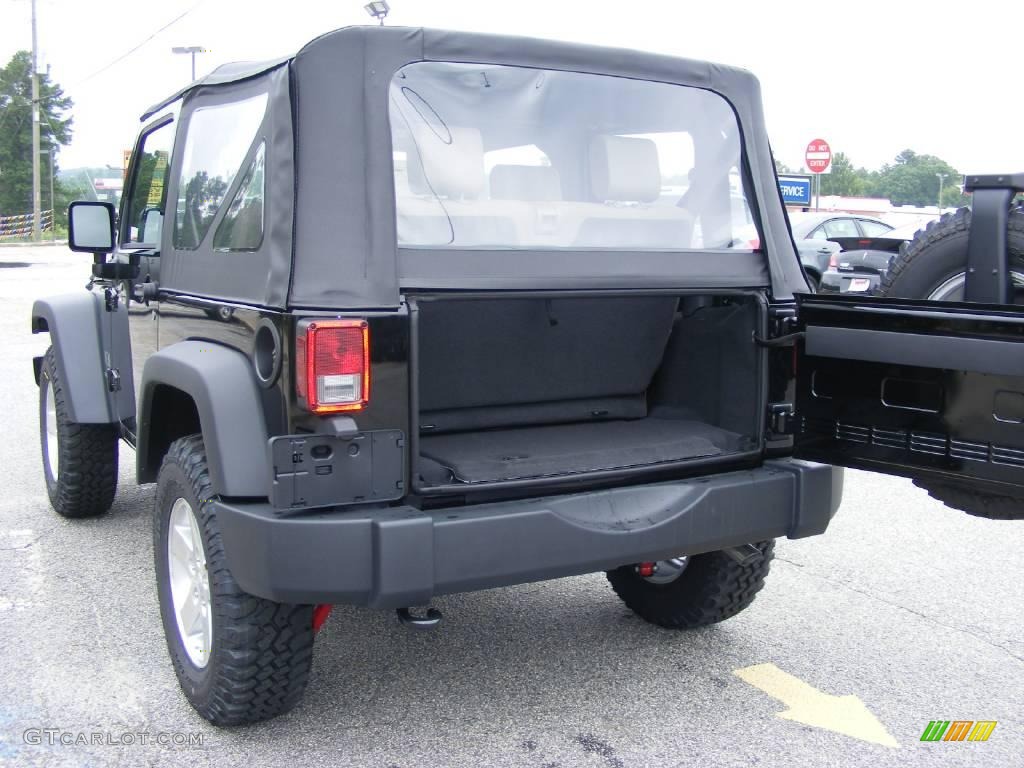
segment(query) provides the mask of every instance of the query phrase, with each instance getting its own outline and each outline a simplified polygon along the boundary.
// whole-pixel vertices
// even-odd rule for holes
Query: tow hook
[[[743,566],[748,565],[764,554],[759,548],[752,544],[744,544],[739,546],[724,549],[723,551],[738,563]]]
[[[314,635],[319,632],[332,611],[333,605],[329,604],[319,604],[314,606],[312,622],[312,627]]]
[[[420,630],[428,630],[436,628],[442,620],[442,613],[437,609],[432,607],[428,608],[425,616],[416,616],[411,613],[409,607],[397,608],[396,612],[400,623],[410,628]]]
[[[634,567],[636,571],[641,577],[648,578],[654,575],[659,570],[656,562],[643,562],[638,564]]]

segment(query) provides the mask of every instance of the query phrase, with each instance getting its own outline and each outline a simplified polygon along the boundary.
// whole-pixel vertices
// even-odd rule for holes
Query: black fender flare
[[[104,308],[102,295],[93,291],[37,299],[33,304],[31,314],[31,333],[48,332],[65,386],[65,396],[70,418],[73,422],[83,424],[110,424],[134,416],[135,405],[130,366],[123,372],[123,396],[116,400],[108,389],[105,373],[105,360],[131,356],[128,345],[127,310],[108,313]],[[35,379],[39,383],[41,358],[33,361]],[[104,331],[106,316],[112,325]],[[105,348],[110,342],[118,347],[113,350]]]
[[[155,482],[160,463],[150,461],[151,426],[154,420],[153,407],[154,395],[159,387],[165,386],[181,391],[191,398],[196,407],[207,456],[212,486],[215,494],[231,497],[268,497],[273,477],[271,467],[267,429],[259,386],[250,359],[239,351],[215,343],[196,340],[185,340],[161,349],[146,360],[142,375],[137,454],[139,482]]]

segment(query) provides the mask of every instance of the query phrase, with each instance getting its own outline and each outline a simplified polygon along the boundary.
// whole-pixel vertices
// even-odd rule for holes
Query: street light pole
[[[938,199],[937,212],[941,217],[941,211],[942,207],[941,203],[943,186],[944,179],[948,174],[936,172],[936,175],[939,179],[939,188]]]
[[[191,54],[191,72],[192,82],[194,82],[196,78],[196,54],[207,52],[202,46],[176,46],[171,49],[174,54]]]

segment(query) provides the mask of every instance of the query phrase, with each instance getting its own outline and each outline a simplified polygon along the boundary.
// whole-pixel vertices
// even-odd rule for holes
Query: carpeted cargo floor
[[[561,475],[662,463],[717,455],[738,449],[740,436],[697,421],[646,418],[637,420],[594,422],[423,436],[421,440],[421,454],[451,471],[457,482],[478,483]]]

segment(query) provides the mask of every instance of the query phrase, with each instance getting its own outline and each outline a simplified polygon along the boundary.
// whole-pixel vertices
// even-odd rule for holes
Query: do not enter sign
[[[808,145],[805,152],[805,159],[808,170],[813,173],[822,173],[826,171],[830,164],[832,155],[829,144],[823,139],[814,139]]]

